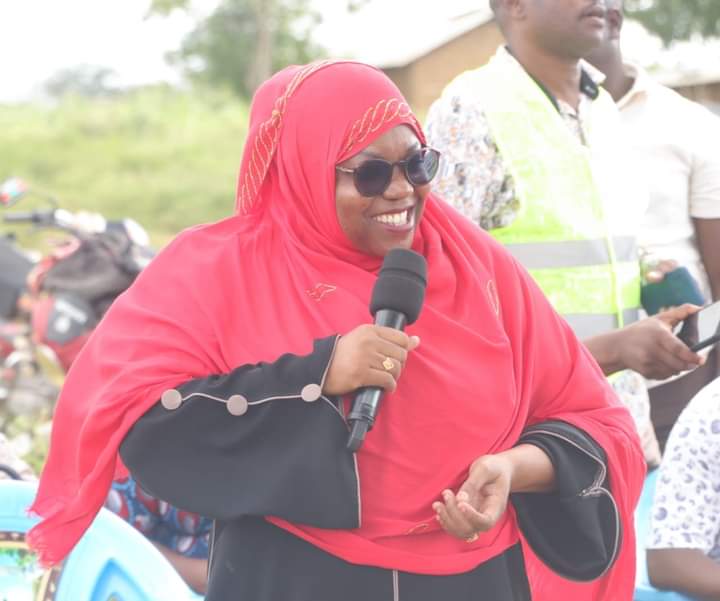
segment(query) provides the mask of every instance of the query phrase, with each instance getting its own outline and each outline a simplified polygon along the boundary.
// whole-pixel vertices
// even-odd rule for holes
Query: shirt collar
[[[632,102],[637,96],[647,93],[650,87],[651,79],[645,70],[635,63],[629,62],[624,62],[623,67],[625,74],[633,79],[633,84],[626,94],[618,100],[617,105],[621,109]]]
[[[581,59],[580,64],[581,73],[580,80],[580,92],[585,96],[591,100],[596,100],[600,93],[600,87],[605,78],[604,74],[589,63]],[[503,56],[502,60],[507,60],[512,61],[525,70],[514,56],[508,46],[502,46],[498,51],[498,56]],[[533,77],[533,79],[546,95],[556,109],[560,112],[559,103],[552,93],[538,80]]]

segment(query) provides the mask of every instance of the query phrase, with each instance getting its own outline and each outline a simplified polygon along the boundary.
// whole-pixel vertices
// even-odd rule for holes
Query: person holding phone
[[[623,59],[620,41],[624,17],[622,0],[606,0],[606,33],[603,42],[585,57],[606,76],[603,85],[616,101],[627,136],[637,174],[645,180],[649,188],[649,202],[643,214],[638,233],[639,243],[655,261],[670,260],[685,268],[698,284],[705,301],[720,300],[720,254],[717,250],[717,242],[720,237],[720,154],[717,150],[717,141],[720,137],[720,119],[705,107],[682,96],[673,90],[655,81],[640,67]],[[665,304],[669,306],[689,302],[699,303],[693,297],[692,282],[687,282],[685,297]]]
[[[593,355],[632,414],[643,441],[646,459],[651,466],[659,463],[660,453],[651,422],[646,378],[663,379],[702,364],[702,359],[674,336],[673,328],[698,307],[683,305],[639,322],[641,279],[640,263],[634,228],[643,208],[643,192],[623,160],[623,138],[618,109],[600,84],[601,74],[581,59],[604,40],[604,3],[512,0],[492,0],[491,7],[508,42],[486,66],[458,75],[429,110],[427,125],[429,141],[443,153],[444,164],[435,186],[440,195],[503,243],[527,269]]]
[[[642,180],[648,188],[649,198],[637,227],[638,241],[643,251],[649,281],[642,289],[643,306],[649,314],[685,303],[700,305],[720,299],[720,253],[717,246],[720,235],[720,154],[717,150],[717,141],[720,137],[720,119],[705,107],[684,97],[655,81],[640,67],[624,59],[620,43],[624,17],[622,0],[606,0],[605,33],[602,43],[587,53],[586,58],[606,76],[603,85],[617,104],[637,179]],[[705,385],[720,375],[720,353],[714,351],[702,368],[673,381],[649,383],[649,397],[655,431],[661,447],[683,406]]]

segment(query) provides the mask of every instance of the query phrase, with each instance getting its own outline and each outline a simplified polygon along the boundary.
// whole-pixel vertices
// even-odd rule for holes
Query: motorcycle
[[[31,211],[6,213],[2,219],[7,225],[28,225],[37,230],[60,231],[64,238],[50,250],[39,256],[23,251],[16,243],[14,236],[5,236],[7,243],[0,251],[0,261],[12,256],[16,277],[0,281],[0,300],[5,293],[5,304],[0,304],[0,431],[8,431],[8,421],[14,416],[27,417],[20,430],[48,426],[61,379],[48,377],[52,368],[66,372],[111,304],[134,280],[153,258],[148,235],[138,223],[131,219],[109,220],[96,213],[72,212],[59,208],[53,197],[45,196],[51,207]],[[154,545],[129,523],[107,509],[103,509],[86,535],[62,566],[49,572],[42,571],[24,544],[24,531],[35,521],[28,517],[14,536],[21,549],[18,559],[25,575],[32,565],[34,580],[23,580],[32,598],[99,601],[119,597],[133,601],[184,599],[201,601],[202,597],[192,592]],[[16,513],[24,515],[36,486],[26,482],[0,482],[0,539],[6,512],[14,528],[18,530]],[[19,179],[0,184],[0,206],[9,207],[31,191]],[[0,471],[18,479],[17,469],[0,464]],[[8,582],[0,578],[0,599],[14,573],[10,564]]]
[[[52,350],[63,370],[67,371],[94,328],[117,296],[127,289],[153,256],[147,233],[138,223],[130,219],[109,221],[97,213],[72,213],[63,209],[51,208],[22,213],[14,212],[3,216],[6,223],[27,223],[39,228],[52,228],[70,234],[52,252],[46,255],[32,268],[27,277],[31,308],[31,320],[34,341]]]
[[[108,220],[98,213],[72,212],[58,207],[54,197],[43,195],[50,207],[25,212],[11,211],[2,216],[6,224],[31,226],[35,230],[54,230],[64,234],[60,242],[39,258],[22,252],[13,241],[10,255],[17,265],[18,276],[10,282],[0,282],[0,297],[3,293],[14,302],[0,318],[0,401],[4,401],[9,414],[29,413],[44,407],[52,408],[59,387],[49,375],[53,366],[62,373],[66,372],[102,317],[116,297],[126,290],[154,255],[146,231],[132,219]],[[16,204],[21,197],[34,192],[14,178],[0,186],[0,203],[6,207]]]

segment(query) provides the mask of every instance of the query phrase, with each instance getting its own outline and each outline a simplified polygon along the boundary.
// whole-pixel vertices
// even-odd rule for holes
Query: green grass
[[[229,93],[216,90],[180,92],[161,87],[146,89],[116,97],[97,99],[70,97],[53,106],[25,105],[0,107],[0,180],[13,175],[21,177],[37,190],[54,195],[65,209],[98,211],[110,218],[133,217],[148,230],[155,246],[161,246],[182,229],[196,223],[212,221],[233,213],[235,184],[247,127],[247,106]],[[17,210],[42,206],[43,202],[37,195],[20,201]]]
[[[153,245],[160,248],[184,227],[221,218],[234,212],[235,183],[246,132],[248,114],[247,105],[228,93],[217,90],[175,91],[160,86],[106,99],[66,98],[57,105],[0,105],[0,181],[12,176],[23,178],[36,193],[23,198],[12,210],[29,210],[48,205],[41,193],[55,195],[61,207],[71,210],[97,211],[109,218],[133,217],[149,231]],[[38,473],[47,453],[49,413],[5,417],[0,407],[4,433],[10,438],[24,441],[24,457]],[[63,237],[56,232],[33,233],[30,227],[16,225],[12,228],[25,248],[46,250],[48,241]],[[0,224],[0,231],[8,231],[11,227]]]

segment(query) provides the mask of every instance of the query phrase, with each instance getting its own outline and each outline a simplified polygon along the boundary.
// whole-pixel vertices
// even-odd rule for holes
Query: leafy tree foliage
[[[242,96],[250,96],[255,88],[273,72],[289,64],[304,63],[322,55],[322,50],[311,41],[310,36],[320,17],[310,6],[310,0],[222,0],[215,12],[199,23],[185,39],[179,52],[170,58],[183,67],[191,77],[215,84],[225,84]],[[166,15],[176,9],[189,9],[191,0],[153,0],[149,14]]]
[[[658,34],[666,44],[676,40],[686,40],[697,34],[707,37],[720,36],[720,2],[716,0],[625,0],[625,6],[626,14],[638,20],[651,31]]]

